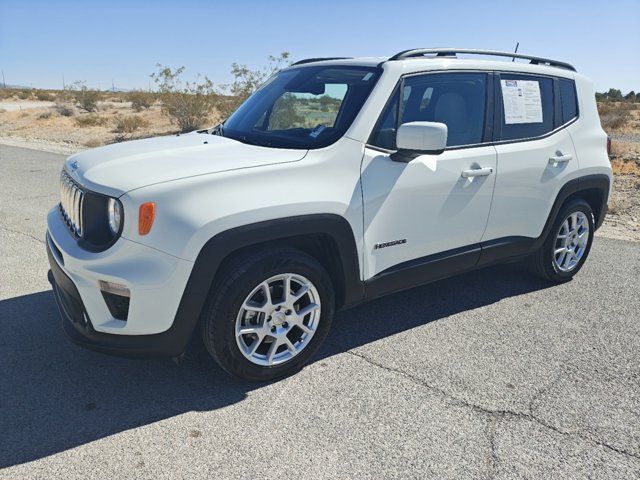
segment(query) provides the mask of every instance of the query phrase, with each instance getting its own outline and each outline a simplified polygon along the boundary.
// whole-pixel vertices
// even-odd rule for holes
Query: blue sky
[[[219,84],[230,80],[229,67],[233,61],[256,67],[262,66],[269,54],[290,51],[294,59],[319,56],[369,56],[390,55],[406,48],[448,46],[503,50],[511,51],[519,40],[521,52],[568,61],[594,80],[599,91],[613,87],[624,90],[640,90],[640,0],[571,1],[431,1],[427,0],[365,1],[358,0],[290,1],[265,0],[189,1],[56,1],[0,0],[0,65],[8,83],[37,87],[60,88],[63,73],[66,81],[85,80],[90,87],[110,88],[112,80],[120,88],[147,88],[156,63],[177,67],[184,64],[189,74],[203,73]]]

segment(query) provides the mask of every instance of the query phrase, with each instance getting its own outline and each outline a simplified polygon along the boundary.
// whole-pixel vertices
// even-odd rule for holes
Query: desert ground
[[[147,92],[145,106],[135,105],[135,94],[130,92],[100,92],[93,112],[86,111],[65,92],[34,90],[0,90],[0,144],[30,148],[56,153],[69,154],[111,143],[179,132],[179,128],[163,113],[160,97]],[[598,103],[603,127],[612,139],[611,163],[615,174],[615,181],[609,205],[609,213],[600,234],[619,239],[640,241],[640,103],[607,101]],[[214,111],[204,122],[203,126],[214,126],[221,116]]]

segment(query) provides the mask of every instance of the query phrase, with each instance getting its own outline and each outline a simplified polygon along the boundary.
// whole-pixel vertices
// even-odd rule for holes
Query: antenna
[[[519,42],[517,42],[514,52],[515,53],[517,53],[519,46]],[[515,60],[515,57],[512,57],[512,62],[516,61]]]

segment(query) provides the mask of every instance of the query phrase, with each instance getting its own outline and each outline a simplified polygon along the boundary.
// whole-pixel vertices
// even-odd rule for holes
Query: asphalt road
[[[298,375],[272,384],[246,384],[227,377],[199,350],[180,367],[169,360],[130,360],[105,356],[75,347],[65,339],[46,277],[47,263],[43,241],[46,211],[57,201],[57,180],[63,156],[0,146],[0,478],[309,478],[488,478],[519,479],[640,478],[640,244],[597,237],[587,264],[574,281],[554,287],[529,276],[517,265],[496,267],[401,293],[340,314],[323,352]]]

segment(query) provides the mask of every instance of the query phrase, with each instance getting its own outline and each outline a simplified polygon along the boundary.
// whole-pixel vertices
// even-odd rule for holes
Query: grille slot
[[[61,197],[59,209],[63,219],[71,232],[77,237],[83,237],[83,219],[82,212],[83,208],[84,192],[71,178],[63,169],[60,176],[60,181]]]

